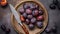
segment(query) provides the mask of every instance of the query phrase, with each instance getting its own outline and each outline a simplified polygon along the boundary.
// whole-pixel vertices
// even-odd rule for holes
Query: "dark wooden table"
[[[52,0],[39,0],[41,3],[42,1],[42,3],[46,8],[48,12],[49,16],[49,23],[47,28],[52,28],[55,23],[57,27],[57,33],[55,34],[60,34],[60,10],[58,10],[58,8],[54,10],[51,10],[49,7],[49,6],[52,2]],[[0,5],[0,26],[3,24],[5,24],[7,28],[10,28],[11,30],[10,34],[17,34],[17,33],[13,28],[11,24],[10,18],[11,14],[9,7],[8,5],[6,8],[2,8]],[[19,0],[7,0],[8,2],[9,3],[10,3],[14,6],[21,1]],[[0,27],[0,34],[4,34],[6,33],[2,30],[1,29]],[[44,31],[42,34],[46,34]],[[52,32],[51,34],[53,34]]]

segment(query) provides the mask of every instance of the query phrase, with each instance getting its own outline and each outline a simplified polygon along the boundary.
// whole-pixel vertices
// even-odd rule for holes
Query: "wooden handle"
[[[29,33],[25,26],[23,25],[25,24],[21,25],[25,33],[25,34],[29,34]]]

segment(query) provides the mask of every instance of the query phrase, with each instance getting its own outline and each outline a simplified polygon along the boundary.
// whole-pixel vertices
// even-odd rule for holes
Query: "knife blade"
[[[15,9],[11,4],[9,4],[11,11],[13,14],[18,23],[23,29],[25,33],[25,34],[29,34],[28,30],[26,28],[21,22],[20,17],[18,13]]]

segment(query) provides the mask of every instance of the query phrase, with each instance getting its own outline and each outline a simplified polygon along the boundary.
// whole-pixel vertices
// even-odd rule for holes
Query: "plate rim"
[[[40,4],[43,9],[44,10],[45,10],[47,17],[46,19],[47,23],[45,27],[41,32],[44,31],[48,24],[48,13],[45,7],[44,7],[40,1],[36,0],[22,0],[20,3],[16,4],[15,8],[17,11],[17,7],[22,3],[29,1],[35,2]],[[14,29],[19,33],[22,33],[18,31],[12,23],[13,15],[12,13],[11,18],[11,23]],[[40,33],[40,32],[39,31],[39,33]]]

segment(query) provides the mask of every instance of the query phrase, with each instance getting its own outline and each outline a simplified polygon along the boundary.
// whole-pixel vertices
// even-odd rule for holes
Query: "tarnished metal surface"
[[[53,10],[50,9],[49,6],[52,2],[52,0],[38,0],[43,3],[43,4],[46,8],[48,10],[49,18],[49,23],[47,28],[52,28],[54,24],[56,24],[58,28],[57,29],[57,34],[60,34],[60,10],[57,9]],[[2,8],[0,5],[0,26],[3,24],[5,24],[7,28],[10,28],[11,30],[10,34],[17,34],[14,30],[11,24],[10,19],[11,12],[10,11],[9,6],[5,7],[7,8]],[[6,0],[14,6],[21,1],[19,0]],[[1,27],[0,29],[0,34],[5,34],[5,32],[1,30]],[[43,34],[46,34],[44,31]],[[53,34],[52,32],[51,34]]]

